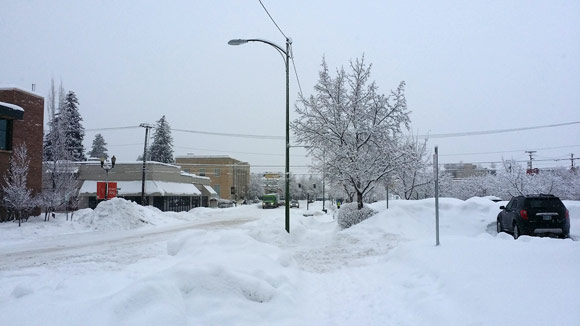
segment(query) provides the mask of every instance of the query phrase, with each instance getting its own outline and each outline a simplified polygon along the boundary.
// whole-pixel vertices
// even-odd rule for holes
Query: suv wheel
[[[514,239],[518,239],[520,235],[520,231],[519,228],[515,222],[514,224],[513,231],[513,235]]]
[[[497,223],[497,232],[498,234],[502,232],[503,231],[502,229],[501,222],[498,218],[496,225]]]

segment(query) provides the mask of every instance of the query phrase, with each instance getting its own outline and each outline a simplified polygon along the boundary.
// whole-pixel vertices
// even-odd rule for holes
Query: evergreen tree
[[[92,150],[87,154],[91,157],[96,158],[103,158],[107,159],[109,157],[108,152],[107,154],[108,150],[106,147],[107,144],[101,134],[96,134],[92,144]]]
[[[173,152],[173,140],[171,134],[171,129],[164,115],[160,120],[157,121],[152,143],[149,151],[150,155],[150,160],[165,163],[174,163]]]
[[[65,96],[64,101],[57,118],[59,125],[59,129],[64,130],[65,138],[65,145],[67,150],[70,154],[72,161],[86,161],[86,157],[84,151],[83,141],[85,133],[84,128],[81,124],[82,118],[78,110],[79,103],[75,93],[73,91],[69,91]]]

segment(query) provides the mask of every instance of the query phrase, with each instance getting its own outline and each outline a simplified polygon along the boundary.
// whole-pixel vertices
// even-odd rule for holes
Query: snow
[[[212,195],[216,196],[218,195],[217,193],[211,186],[203,185],[203,186],[206,190],[207,191]]]
[[[321,201],[291,211],[291,234],[284,231],[284,209],[262,210],[258,204],[221,209],[198,208],[182,213],[165,212],[117,199],[101,203],[94,211],[87,209],[75,213],[72,223],[62,213],[46,224],[41,217],[33,217],[19,229],[14,223],[0,223],[0,325],[362,325],[577,325],[580,318],[579,292],[580,288],[580,229],[580,202],[565,201],[571,220],[571,239],[544,238],[524,236],[516,241],[507,233],[496,234],[494,224],[501,202],[495,203],[485,198],[472,198],[466,201],[442,197],[440,201],[441,246],[435,246],[434,199],[415,201],[390,201],[388,211],[384,201],[370,204],[376,215],[348,229],[340,230],[332,216],[338,212],[331,209],[328,214],[321,213]]]
[[[23,111],[25,110],[21,107],[20,106],[9,103],[4,102],[0,102],[0,105],[8,108],[15,111]]]

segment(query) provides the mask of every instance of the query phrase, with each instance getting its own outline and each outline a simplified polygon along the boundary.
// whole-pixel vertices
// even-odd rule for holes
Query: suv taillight
[[[520,215],[522,219],[526,220],[528,219],[528,215],[526,210],[520,210]]]
[[[565,213],[566,219],[569,219],[569,212],[566,208],[566,215]]]

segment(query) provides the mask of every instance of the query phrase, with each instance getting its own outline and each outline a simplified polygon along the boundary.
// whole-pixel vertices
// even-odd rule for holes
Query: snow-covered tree
[[[48,132],[44,137],[43,152],[43,161],[48,161],[53,159],[54,146],[58,146],[56,142],[63,140],[64,136],[63,130],[59,126],[59,119],[58,108],[60,104],[61,108],[64,100],[64,90],[61,83],[59,90],[59,105],[57,105],[57,96],[53,79],[51,79],[51,87],[47,98]]]
[[[407,200],[419,197],[423,198],[433,192],[429,189],[433,187],[433,172],[429,167],[431,166],[430,159],[427,154],[426,141],[421,142],[415,137],[410,136],[403,145],[404,150],[407,154],[407,161],[403,164],[396,165],[392,175],[389,175],[393,188],[394,193]]]
[[[88,153],[90,157],[97,158],[103,158],[108,159],[109,155],[107,154],[108,150],[106,147],[107,143],[105,141],[104,137],[99,133],[100,134],[96,134],[94,139],[92,143],[92,148],[90,152]]]
[[[14,150],[10,159],[10,165],[8,173],[4,177],[4,182],[1,187],[2,191],[2,204],[11,215],[18,220],[19,226],[21,225],[21,220],[27,217],[26,214],[34,207],[32,195],[32,190],[28,188],[27,181],[30,160],[27,154],[27,149],[25,144],[19,144]]]
[[[45,138],[43,175],[43,179],[47,180],[47,184],[37,198],[38,203],[45,212],[45,221],[49,219],[49,214],[65,206],[71,197],[76,196],[76,169],[72,162],[74,153],[70,149],[69,135],[68,131],[71,130],[68,117],[76,115],[67,113],[63,115],[57,110],[56,101],[56,93],[54,87],[54,83],[52,80],[47,103],[48,113],[48,132]],[[58,96],[61,110],[68,113],[69,109],[64,109],[67,96],[64,95],[64,91],[61,84]],[[71,96],[68,100],[74,102],[74,98]],[[82,134],[84,130],[81,125]]]
[[[391,172],[398,164],[402,164],[406,154],[399,147],[402,129],[408,127],[410,121],[404,94],[405,83],[401,82],[396,90],[388,96],[378,93],[378,87],[374,81],[370,82],[371,65],[367,65],[364,58],[350,62],[350,69],[348,73],[343,69],[338,70],[335,78],[331,76],[324,58],[314,94],[307,98],[301,95],[296,110],[300,117],[291,124],[299,142],[309,146],[309,152],[318,163],[316,169],[321,170],[324,164],[331,183],[343,185],[346,193],[355,194],[359,210],[363,208],[363,195],[372,189],[375,183]]]
[[[85,133],[84,128],[81,124],[82,118],[78,110],[79,103],[75,93],[73,91],[69,91],[66,95],[62,106],[59,111],[59,125],[65,132],[65,141],[66,147],[70,154],[73,161],[86,161],[86,157],[84,153],[84,147],[83,142]]]
[[[152,143],[149,151],[151,160],[164,163],[174,163],[173,150],[173,140],[171,134],[171,129],[164,115],[160,120],[157,121],[154,134]]]
[[[249,199],[261,198],[264,194],[264,189],[262,179],[262,175],[260,174],[254,174],[254,173],[250,175],[250,183],[247,194]]]

